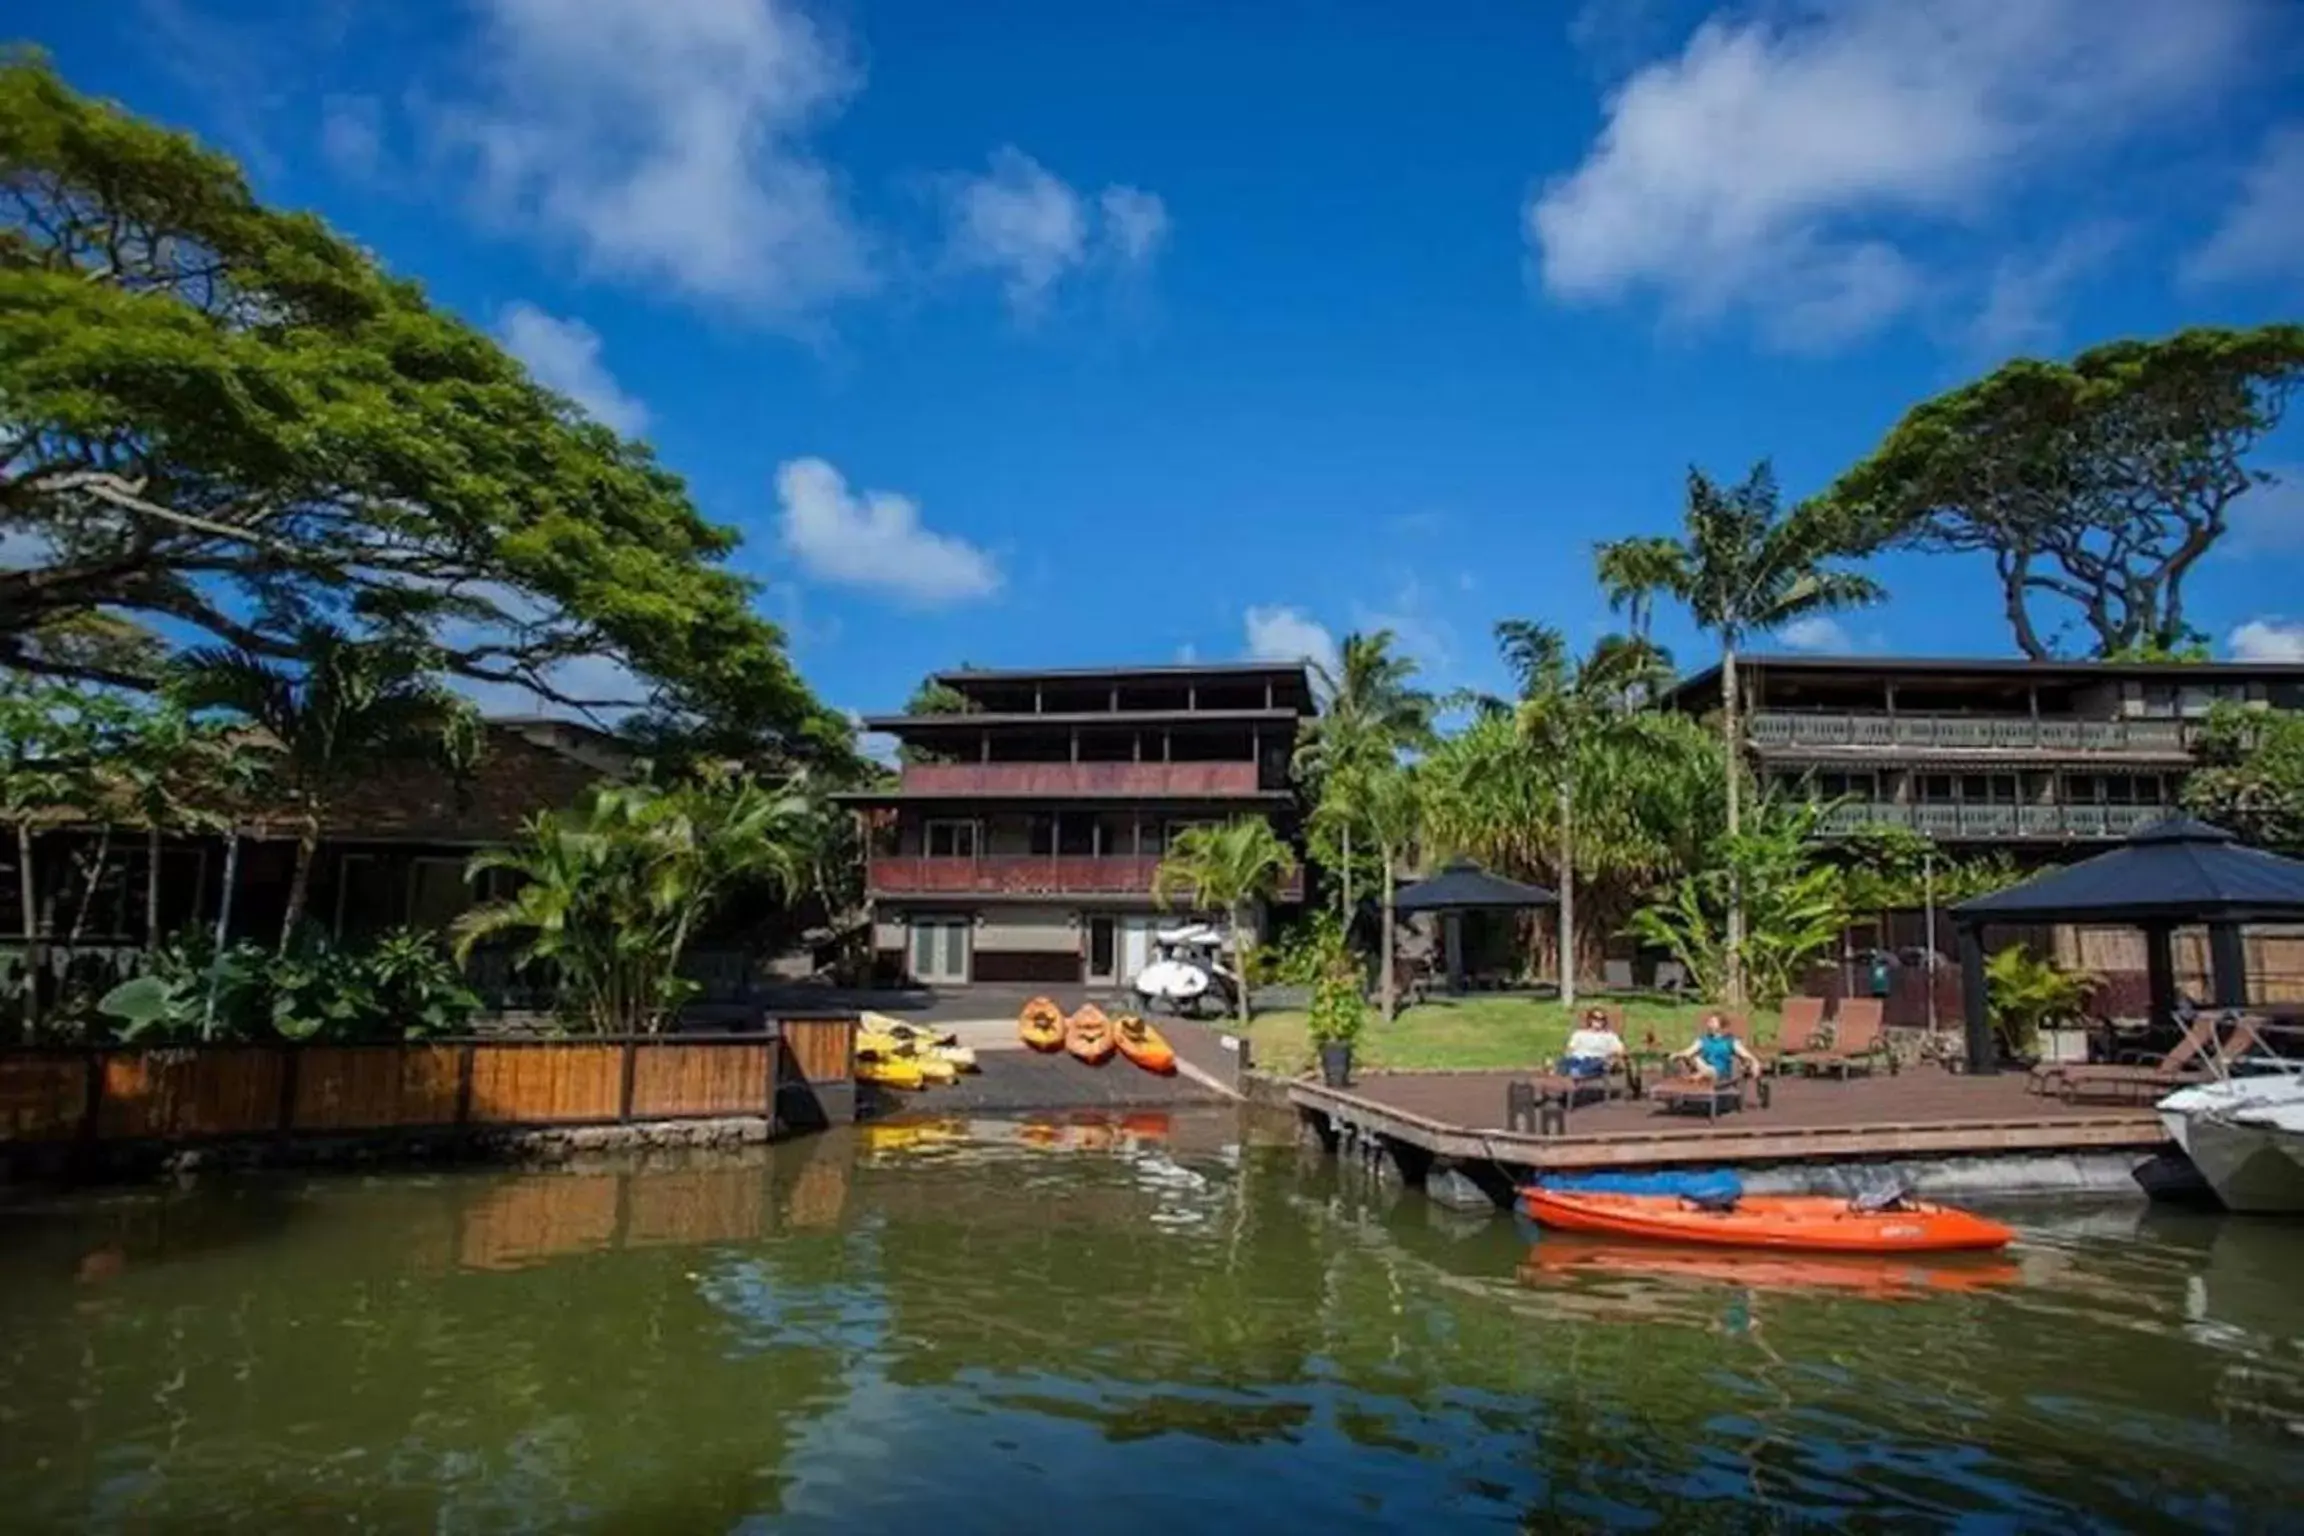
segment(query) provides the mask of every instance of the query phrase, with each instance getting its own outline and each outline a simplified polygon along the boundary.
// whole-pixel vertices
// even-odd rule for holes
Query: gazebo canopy
[[[1969,924],[2067,922],[2135,925],[2304,920],[2304,862],[2241,844],[2231,832],[2180,814],[2137,831],[2125,844],[2088,860],[2050,872],[2008,889],[1966,901],[1953,908],[1954,919]]]
[[[1550,889],[1494,876],[1466,858],[1449,862],[1438,874],[1405,887],[1396,894],[1394,910],[1405,913],[1480,910],[1512,910],[1555,905],[1558,898]]]
[[[2132,926],[2144,929],[2151,1009],[2155,1021],[2174,1017],[2178,1003],[2171,934],[2178,926],[2208,926],[2213,1002],[2218,1007],[2240,1007],[2248,1001],[2241,924],[2304,920],[2304,863],[2242,844],[2230,832],[2181,814],[2147,827],[2113,850],[1996,893],[1962,902],[1951,910],[1959,931],[1970,1070],[1991,1071],[1995,1051],[1988,1021],[1982,930],[1992,924],[2095,924]]]

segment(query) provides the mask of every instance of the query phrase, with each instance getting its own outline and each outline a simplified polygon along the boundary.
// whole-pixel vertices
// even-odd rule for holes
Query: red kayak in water
[[[1894,1198],[1875,1207],[1830,1196],[1745,1196],[1730,1202],[1696,1202],[1680,1196],[1557,1191],[1531,1185],[1521,1192],[1522,1210],[1540,1224],[1561,1230],[1689,1244],[1829,1253],[1885,1254],[1998,1249],[2015,1237],[2009,1228],[1962,1210]]]

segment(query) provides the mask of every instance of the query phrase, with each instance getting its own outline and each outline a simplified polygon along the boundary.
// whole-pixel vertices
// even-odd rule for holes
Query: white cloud
[[[1793,620],[1775,632],[1775,638],[1790,650],[1820,654],[1848,654],[1858,649],[1846,629],[1833,617],[1818,615]]]
[[[1523,214],[1546,290],[1566,302],[1599,302],[1652,292],[1676,319],[1703,321],[1745,308],[1778,344],[1819,348],[1855,337],[1908,309],[1928,290],[1928,276],[1888,235],[1917,223],[1969,228],[2023,178],[2059,157],[2143,131],[2166,111],[2195,106],[2245,49],[2255,8],[2245,0],[1973,0],[1852,0],[1771,6],[1743,20],[1716,17],[1700,27],[1679,55],[1642,67],[1608,97],[1602,134],[1575,171],[1536,191]]]
[[[1099,198],[1107,241],[1125,267],[1138,268],[1148,265],[1164,244],[1169,230],[1169,216],[1163,199],[1156,194],[1131,186],[1115,184],[1106,187]]]
[[[2270,477],[2233,502],[2228,511],[2228,535],[2225,548],[2236,555],[2304,549],[2304,463],[2260,465],[2261,471]]]
[[[841,47],[790,0],[588,0],[581,8],[556,0],[478,0],[483,13],[482,94],[432,114],[441,143],[472,159],[484,212],[509,227],[531,227],[572,246],[593,270],[773,318],[794,320],[872,283],[863,236],[848,215],[834,173],[808,149],[807,135],[852,95],[858,79]]]
[[[2235,660],[2262,662],[2304,663],[2304,622],[2259,618],[2242,623],[2229,634],[2227,645]]]
[[[1252,606],[1244,614],[1245,648],[1248,659],[1275,661],[1311,661],[1333,672],[1338,662],[1338,648],[1332,632],[1292,605]]]
[[[1451,671],[1456,654],[1456,630],[1434,603],[1423,583],[1414,576],[1405,577],[1389,602],[1379,606],[1355,605],[1354,627],[1362,632],[1391,631],[1397,652],[1415,661],[1426,675],[1426,684]]]
[[[1979,355],[1996,360],[2020,353],[2052,351],[2062,335],[2063,303],[2071,288],[2112,254],[2122,235],[2114,226],[2098,224],[2074,229],[2042,251],[2015,252],[1996,261],[1986,285],[1982,307],[1967,328],[1969,344]]]
[[[2304,281],[2304,122],[2281,127],[2268,136],[2258,158],[2245,177],[2239,197],[2212,235],[2185,263],[2182,275],[2192,283],[2258,280]]]
[[[360,182],[374,178],[382,165],[384,152],[382,111],[378,100],[365,95],[329,95],[323,99],[321,110],[320,151],[325,162],[340,175]]]
[[[1124,270],[1141,270],[1151,263],[1168,234],[1169,222],[1164,202],[1155,193],[1117,184],[1105,186],[1092,205],[1078,190],[1012,145],[992,153],[985,174],[948,178],[949,258],[959,267],[998,275],[1009,307],[1022,318],[1038,314],[1065,278],[1087,266],[1100,247]]]
[[[991,557],[962,538],[935,532],[922,525],[916,501],[884,490],[853,494],[838,469],[822,459],[811,457],[782,463],[776,474],[783,544],[807,572],[823,581],[876,590],[916,605],[932,606],[988,597],[1000,588],[1001,575]]]
[[[557,318],[527,303],[518,301],[502,312],[497,331],[507,350],[519,359],[540,384],[569,398],[603,424],[628,437],[643,432],[649,420],[645,404],[622,389],[601,362],[601,339],[581,320]]]

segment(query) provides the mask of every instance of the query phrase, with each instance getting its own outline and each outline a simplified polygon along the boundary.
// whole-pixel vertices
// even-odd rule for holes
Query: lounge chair
[[[1780,1075],[1789,1067],[1800,1066],[1827,1052],[1823,1031],[1826,999],[1809,996],[1791,996],[1784,1002],[1779,1032],[1774,1050],[1763,1058],[1764,1070]]]
[[[1884,1060],[1893,1072],[1896,1063],[1887,1046],[1883,1028],[1884,1003],[1876,998],[1843,998],[1834,1012],[1832,1044],[1828,1049],[1803,1056],[1804,1063],[1817,1071],[1835,1071],[1844,1079],[1853,1070],[1871,1071]]]
[[[1765,1065],[1757,1072],[1739,1060],[1731,1078],[1725,1083],[1689,1076],[1672,1077],[1648,1086],[1647,1096],[1664,1114],[1698,1109],[1715,1121],[1723,1111],[1743,1108],[1745,1083],[1753,1083],[1764,1108],[1768,1103],[1770,1094]],[[1723,1015],[1729,1034],[1742,1040],[1747,1032],[1747,1022],[1741,1015]]]
[[[2193,1071],[2200,1066],[2202,1053],[2213,1044],[2217,1015],[2206,1010],[2179,1014],[2188,1020],[2177,1042],[2159,1058],[2130,1053],[2117,1054],[2111,1062],[2076,1063],[2063,1061],[2039,1061],[2032,1066],[2027,1077],[2027,1090],[2042,1095],[2056,1092],[2063,1078],[2071,1072],[2098,1073],[2109,1071],[2122,1074],[2138,1071]]]
[[[2041,1092],[2053,1091],[2068,1104],[2086,1098],[2115,1098],[2154,1097],[2215,1075],[2220,1060],[2234,1060],[2264,1048],[2258,1020],[2230,1011],[2219,1013],[2202,1012],[2185,1035],[2157,1064],[2068,1064],[2049,1077]],[[2230,1024],[2230,1031],[2218,1037],[2221,1024]]]

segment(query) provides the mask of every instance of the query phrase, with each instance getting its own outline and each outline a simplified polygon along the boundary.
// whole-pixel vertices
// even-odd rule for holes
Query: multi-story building
[[[966,702],[958,712],[868,717],[864,729],[898,737],[904,762],[896,787],[843,797],[864,812],[870,832],[867,877],[881,966],[926,983],[1004,982],[1124,984],[1150,959],[1151,931],[1162,922],[1153,894],[1154,874],[1169,843],[1182,828],[1250,813],[1269,817],[1289,836],[1297,821],[1289,768],[1300,728],[1314,706],[1302,665],[1253,663],[1072,670],[947,672],[934,679]],[[1281,899],[1301,899],[1300,875]]]
[[[2117,840],[2172,808],[2204,716],[2217,703],[2304,708],[2304,664],[2059,662],[1772,656],[1741,659],[1739,678],[1751,752],[1765,787],[1836,802],[1829,830],[1882,822],[1906,825],[1946,843],[2009,845],[2046,852],[2051,845]],[[1721,707],[1721,673],[1717,665],[1685,680],[1666,695],[1666,704],[1693,713]]]

